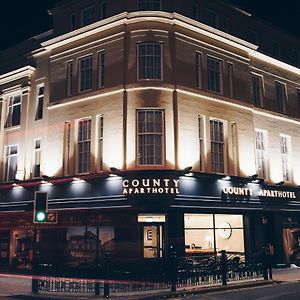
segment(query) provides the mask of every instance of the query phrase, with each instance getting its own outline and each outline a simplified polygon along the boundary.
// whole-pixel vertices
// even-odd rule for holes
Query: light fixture
[[[281,181],[276,183],[277,186],[281,186],[284,185],[285,181]]]
[[[186,175],[188,175],[190,173],[191,173],[193,167],[191,166],[189,166],[179,171],[183,174]]]
[[[51,179],[51,177],[47,175],[42,175],[42,177],[41,175],[42,179],[47,181],[47,180]]]
[[[119,176],[121,172],[121,170],[115,167],[110,167],[110,170],[112,174],[109,175],[111,176]]]
[[[80,178],[76,177],[73,177],[73,181],[80,181]]]
[[[228,176],[223,177],[222,180],[227,180],[227,181],[231,179],[231,177],[227,175]]]

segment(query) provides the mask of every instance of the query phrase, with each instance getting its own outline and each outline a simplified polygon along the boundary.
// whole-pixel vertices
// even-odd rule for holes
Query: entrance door
[[[161,258],[163,255],[163,239],[162,234],[163,230],[162,229],[162,225],[147,225],[143,227],[143,240],[144,254],[144,258]]]

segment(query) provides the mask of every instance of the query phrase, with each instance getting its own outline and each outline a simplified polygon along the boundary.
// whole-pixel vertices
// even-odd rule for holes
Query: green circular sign
[[[37,212],[36,216],[36,220],[39,222],[42,222],[46,220],[46,213],[44,212]]]

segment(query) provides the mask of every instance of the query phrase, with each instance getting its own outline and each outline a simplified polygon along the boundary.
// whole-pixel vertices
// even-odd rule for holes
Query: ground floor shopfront
[[[0,231],[0,269],[5,270],[31,270],[35,252],[41,265],[50,265],[56,269],[85,267],[92,268],[108,254],[113,258],[133,263],[138,260],[151,260],[168,258],[171,251],[179,257],[188,256],[207,257],[219,255],[222,249],[229,254],[249,259],[260,254],[263,247],[270,250],[274,265],[300,264],[300,203],[297,189],[289,187],[266,186],[263,182],[253,183],[243,178],[224,179],[214,176],[199,174],[184,176],[173,171],[157,172],[135,172],[114,176],[93,176],[78,180],[49,180],[48,184],[21,185],[17,188],[3,185],[1,194]],[[45,224],[33,224],[32,201],[36,190],[47,192],[49,197],[49,211],[57,211],[57,223]]]

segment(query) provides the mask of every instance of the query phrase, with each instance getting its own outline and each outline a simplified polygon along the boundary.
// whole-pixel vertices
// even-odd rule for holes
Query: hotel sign
[[[286,198],[290,199],[290,198],[294,199],[298,198],[296,196],[296,192],[294,191],[284,191],[265,189],[261,189],[257,191],[256,192],[259,197],[276,198]],[[250,188],[240,187],[223,187],[222,192],[227,195],[246,196],[253,196],[253,192]]]
[[[178,194],[179,192],[179,179],[164,179],[146,178],[144,179],[124,179],[122,182],[123,190],[123,194],[127,195],[128,194]]]

